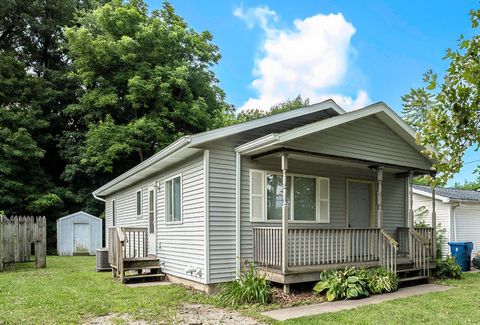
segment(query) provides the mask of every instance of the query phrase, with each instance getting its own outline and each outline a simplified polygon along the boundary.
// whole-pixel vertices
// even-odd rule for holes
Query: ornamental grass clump
[[[219,301],[224,305],[235,307],[245,304],[266,304],[271,301],[272,293],[271,287],[269,282],[265,276],[259,274],[252,263],[244,262],[243,267],[238,279],[232,282],[227,283],[223,285],[218,296]]]
[[[351,267],[343,269],[323,271],[320,275],[320,280],[313,289],[317,294],[324,294],[328,301],[343,299],[355,299],[367,297],[373,294],[377,294],[385,292],[391,292],[397,290],[398,286],[398,280],[394,273],[388,271],[384,268],[374,268],[368,269]]]

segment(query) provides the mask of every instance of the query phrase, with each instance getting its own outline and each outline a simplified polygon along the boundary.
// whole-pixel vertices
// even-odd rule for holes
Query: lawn
[[[34,270],[31,263],[19,264],[16,271],[0,273],[0,324],[30,323],[35,324],[80,323],[93,317],[111,313],[128,314],[134,318],[156,322],[173,323],[179,306],[186,302],[199,303],[214,303],[213,299],[178,286],[162,286],[129,288],[111,279],[111,273],[94,273],[95,257],[62,257],[48,256],[47,261],[47,269]],[[298,319],[285,323],[290,324],[317,324],[323,322],[338,324],[432,324],[444,323],[466,324],[477,323],[480,318],[480,302],[478,294],[480,290],[480,273],[466,274],[463,280],[450,280],[445,283],[458,287],[452,290],[386,302],[378,305],[366,306],[355,310]],[[239,310],[243,314],[258,317],[264,307],[253,306]]]

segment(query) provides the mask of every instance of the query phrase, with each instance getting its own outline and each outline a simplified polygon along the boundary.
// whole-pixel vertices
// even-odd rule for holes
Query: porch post
[[[285,275],[287,271],[288,267],[288,214],[287,191],[287,179],[288,159],[288,155],[284,153],[281,155],[283,179],[282,177],[282,192],[283,196],[282,215],[282,274]],[[289,292],[289,285],[284,283],[284,291],[287,295]]]
[[[435,176],[433,176],[432,187],[432,212],[431,216],[432,222],[432,229],[433,227],[432,234],[432,252],[434,260],[436,260],[437,256],[437,252],[436,245],[437,245],[436,240],[436,230],[437,228],[436,223],[437,225],[436,216],[436,211],[435,184]]]
[[[377,191],[377,220],[378,228],[382,228],[383,226],[383,217],[382,198],[382,193],[383,189],[382,187],[383,175],[383,171],[384,167],[380,165],[377,169],[378,193]]]
[[[408,202],[409,206],[408,213],[408,225],[409,229],[414,227],[414,223],[413,204],[413,183],[414,171],[409,171],[408,182],[408,195],[409,199]]]

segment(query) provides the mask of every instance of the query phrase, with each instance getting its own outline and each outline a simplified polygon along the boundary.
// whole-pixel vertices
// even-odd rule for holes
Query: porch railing
[[[434,252],[435,248],[433,244],[434,235],[434,231],[433,227],[414,227],[415,232],[416,231],[428,241],[429,249],[429,257],[433,258],[434,256]]]
[[[397,230],[397,238],[399,245],[399,254],[405,255],[405,256],[410,254],[410,247],[409,249],[410,242],[409,227],[398,227]],[[427,248],[427,255],[430,259],[434,257],[434,252],[435,248],[433,244],[433,237],[434,235],[432,227],[414,227],[414,229],[423,239],[423,240],[427,242],[428,247]]]
[[[393,271],[396,266],[396,259],[397,245],[396,241],[379,228],[368,228],[356,229],[348,228],[326,229],[288,229],[288,267],[304,267],[320,265],[377,262]],[[254,262],[262,266],[280,267],[282,263],[282,227],[254,227],[253,232]]]
[[[146,257],[147,255],[148,247],[147,228],[127,227],[111,227],[107,229],[109,233],[108,244],[108,260],[110,265],[111,265],[114,276],[118,275],[123,282],[124,274],[123,266],[125,259],[138,258]]]
[[[414,229],[409,229],[409,243],[410,247],[409,251],[409,255],[416,269],[422,269],[422,276],[428,276],[430,255],[429,257],[429,243],[427,239],[417,231]]]

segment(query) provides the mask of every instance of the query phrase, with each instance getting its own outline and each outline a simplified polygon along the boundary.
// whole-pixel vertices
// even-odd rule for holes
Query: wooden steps
[[[397,273],[399,284],[400,286],[404,286],[415,285],[428,280],[428,276],[423,274],[423,270],[415,267],[413,263],[407,258],[402,257],[398,259],[397,268]]]

